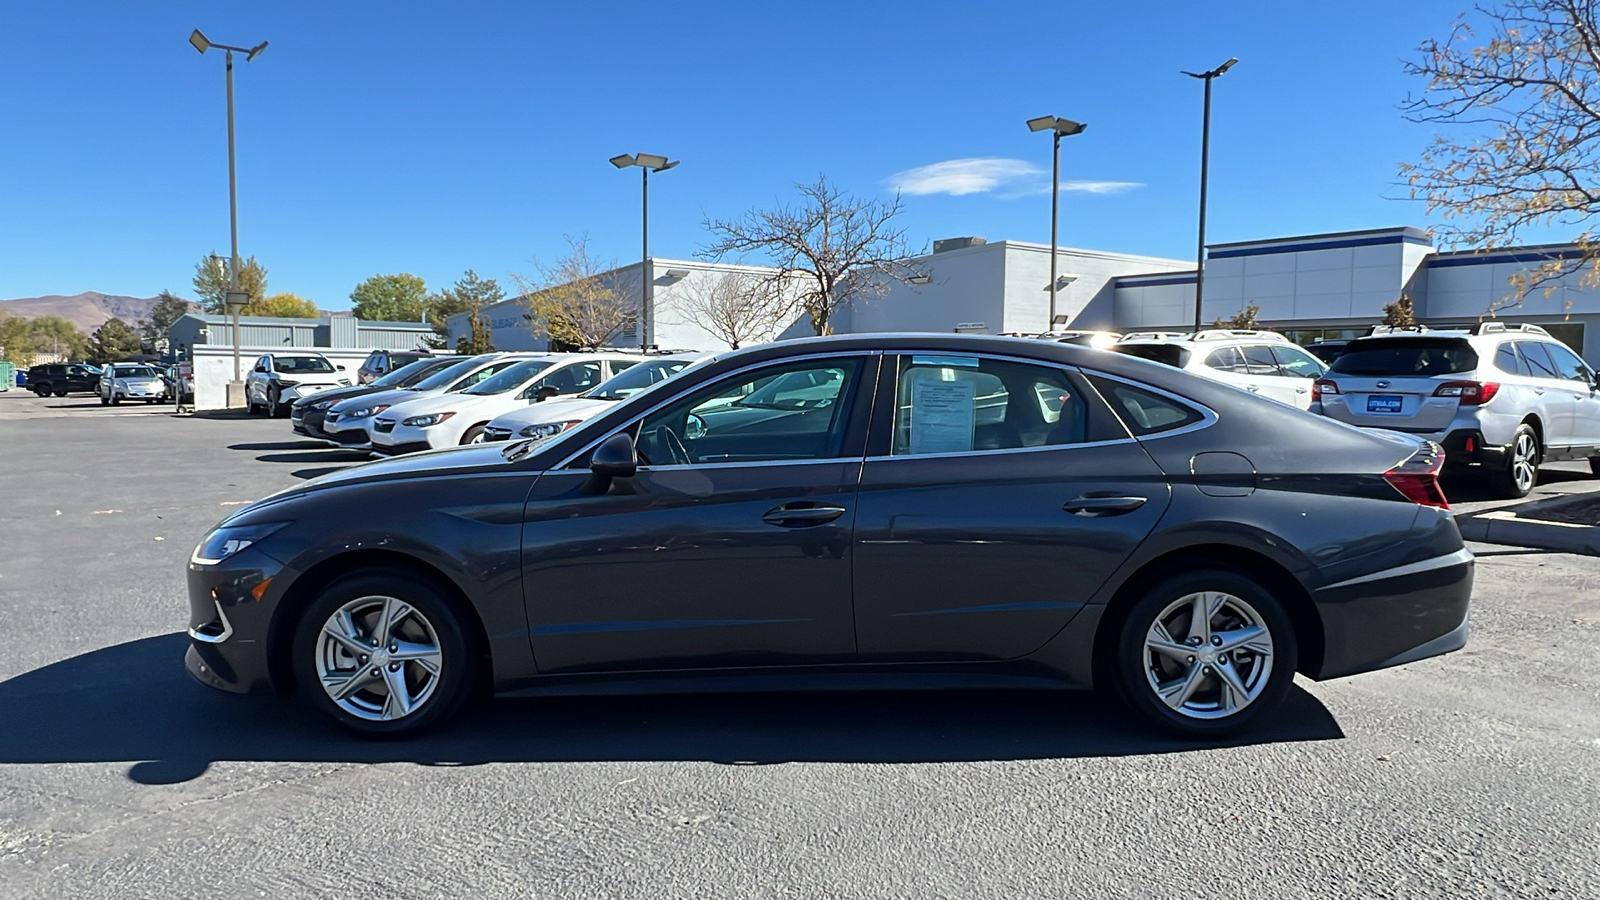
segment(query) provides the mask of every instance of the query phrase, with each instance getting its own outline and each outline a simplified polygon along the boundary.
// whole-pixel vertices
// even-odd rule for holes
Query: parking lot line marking
[[[91,514],[110,514],[121,513],[124,511],[120,509],[109,509],[105,510],[99,510],[91,511]]]
[[[227,506],[244,505],[253,501],[240,500],[238,501],[224,501],[219,504],[222,506]]]

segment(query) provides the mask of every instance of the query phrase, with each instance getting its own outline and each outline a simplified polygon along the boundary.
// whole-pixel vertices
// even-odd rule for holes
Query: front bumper
[[[235,693],[273,693],[270,674],[268,637],[272,616],[282,591],[273,591],[273,581],[281,569],[278,563],[259,551],[248,549],[216,566],[189,565],[187,575],[190,616],[188,632],[190,639],[184,666],[195,679],[208,686]]]
[[[376,454],[390,456],[436,449],[432,439],[436,435],[448,438],[448,435],[440,434],[441,426],[420,427],[401,424],[395,424],[390,432],[385,433],[374,430],[371,443],[371,450]],[[453,441],[442,446],[454,446]]]
[[[427,451],[434,449],[427,441],[415,441],[393,444],[386,444],[374,440],[370,448],[373,454],[379,456],[394,456]]]
[[[1464,547],[1452,553],[1422,560],[1321,588],[1314,592],[1314,600],[1322,622],[1324,647],[1322,664],[1313,677],[1320,681],[1385,668],[1461,649],[1467,642],[1470,600],[1475,568],[1472,554]]]

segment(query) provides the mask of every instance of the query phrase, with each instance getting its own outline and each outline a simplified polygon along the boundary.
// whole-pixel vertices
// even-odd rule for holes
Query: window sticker
[[[974,383],[968,380],[947,381],[936,378],[918,377],[912,384],[911,411],[909,435],[909,452],[914,455],[973,451],[976,403],[976,391]]]
[[[979,368],[979,360],[974,357],[946,356],[919,356],[912,356],[912,366]]]

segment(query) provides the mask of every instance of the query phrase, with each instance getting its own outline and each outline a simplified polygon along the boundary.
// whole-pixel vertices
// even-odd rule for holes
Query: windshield
[[[275,371],[282,373],[330,373],[335,371],[334,367],[326,359],[319,357],[291,357],[277,356],[273,361]]]
[[[1175,344],[1161,343],[1149,344],[1118,344],[1109,348],[1116,352],[1180,368],[1187,362],[1188,350]]]
[[[401,388],[411,386],[439,369],[452,364],[449,360],[442,361],[436,359],[424,358],[412,362],[374,380],[370,386],[385,388]]]
[[[546,360],[529,360],[518,363],[466,390],[461,393],[476,395],[494,395],[514,390],[521,387],[540,372],[554,364]]]
[[[690,364],[692,360],[676,359],[665,359],[637,364],[597,386],[583,396],[591,399],[622,400],[679,372]]]
[[[157,377],[156,373],[148,367],[142,366],[124,366],[116,367],[113,371],[114,377],[127,378],[152,378]]]
[[[475,357],[461,361],[425,378],[414,385],[409,386],[408,389],[418,391],[426,391],[446,388],[464,376],[487,363],[487,359]]]
[[[1479,366],[1477,354],[1466,340],[1441,338],[1380,338],[1352,341],[1332,364],[1329,371],[1336,374],[1363,376],[1414,376],[1427,377],[1471,372]]]

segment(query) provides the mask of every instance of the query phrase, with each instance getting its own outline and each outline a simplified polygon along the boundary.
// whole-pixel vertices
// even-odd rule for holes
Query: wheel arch
[[[1261,582],[1284,606],[1295,632],[1299,671],[1305,675],[1321,670],[1325,646],[1325,636],[1321,618],[1307,589],[1286,567],[1263,553],[1233,544],[1202,544],[1175,549],[1147,561],[1116,589],[1098,623],[1093,644],[1093,671],[1096,684],[1110,684],[1109,669],[1118,635],[1125,621],[1127,612],[1144,592],[1171,574],[1187,569],[1204,568],[1228,569]]]
[[[394,550],[360,549],[321,560],[296,578],[280,600],[268,629],[267,648],[269,678],[275,690],[282,694],[291,694],[296,690],[291,651],[295,630],[304,612],[325,588],[344,576],[366,570],[389,574],[404,573],[425,582],[451,602],[462,619],[462,626],[482,654],[485,672],[490,671],[489,646],[486,630],[476,609],[458,585],[442,571],[422,559]]]

